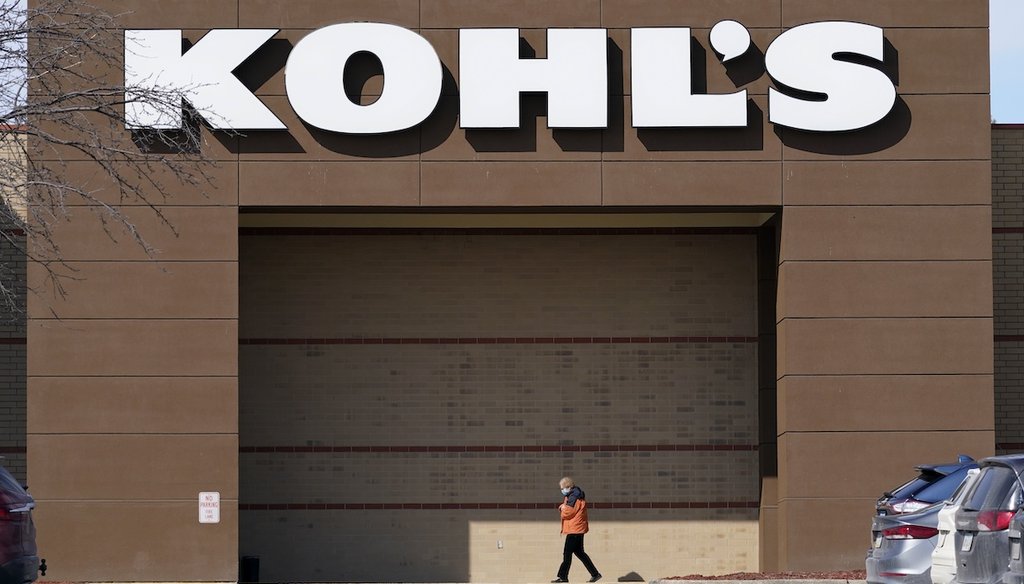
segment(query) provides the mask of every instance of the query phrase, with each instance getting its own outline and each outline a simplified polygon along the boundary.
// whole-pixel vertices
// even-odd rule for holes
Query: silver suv
[[[1013,517],[1022,502],[1021,475],[1024,470],[1024,455],[988,457],[980,462],[980,473],[955,516],[956,532],[954,541],[956,553],[957,573],[955,582],[961,584],[996,584],[1001,582],[1009,568],[1010,558],[1009,528]]]

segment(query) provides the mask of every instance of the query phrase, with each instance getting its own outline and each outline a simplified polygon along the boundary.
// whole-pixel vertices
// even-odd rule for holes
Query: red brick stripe
[[[341,228],[293,227],[289,228],[273,227],[239,227],[239,236],[325,236],[348,235],[677,235],[754,235],[760,232],[758,228],[738,227],[704,228],[692,227],[640,228]]]
[[[0,446],[0,455],[9,454],[25,454],[27,451],[26,447],[4,447]]]
[[[999,228],[993,228],[993,234],[1024,234],[1024,227],[1003,227]]]
[[[996,450],[1005,451],[1024,451],[1024,443],[997,443],[995,446]]]
[[[758,451],[758,444],[674,444],[634,445],[620,444],[616,445],[451,445],[425,446],[240,446],[239,453],[453,453],[476,452],[512,453],[527,452],[652,452],[656,451],[695,452],[721,452],[725,451],[746,452]]]
[[[996,343],[1011,342],[1024,342],[1024,335],[996,335],[994,339]]]
[[[512,510],[549,510],[557,508],[558,503],[548,502],[544,503],[325,503],[239,503],[239,511],[282,511],[305,510],[309,511],[332,510],[474,510],[489,509]],[[755,509],[759,507],[759,501],[741,501],[713,502],[707,501],[685,502],[619,502],[589,503],[588,506],[594,509]]]
[[[509,345],[532,344],[672,344],[695,343],[758,343],[758,337],[726,336],[715,337],[703,336],[674,336],[670,337],[540,337],[470,338],[245,338],[239,339],[239,345],[372,345],[395,344],[446,345],[459,344],[492,344]]]
[[[27,345],[27,338],[0,338],[0,345]]]

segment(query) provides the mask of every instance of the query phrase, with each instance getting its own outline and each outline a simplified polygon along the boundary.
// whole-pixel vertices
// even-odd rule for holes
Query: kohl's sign
[[[285,85],[290,106],[305,123],[323,130],[348,134],[380,134],[410,129],[429,118],[442,93],[443,65],[428,40],[408,29],[390,24],[361,22],[330,25],[308,34],[292,48],[285,66]],[[606,29],[548,29],[546,59],[521,59],[519,29],[465,29],[459,30],[460,124],[464,129],[515,128],[520,124],[520,93],[546,92],[549,128],[604,128],[608,126],[608,38]],[[881,120],[893,109],[897,95],[893,81],[880,70],[885,45],[882,28],[860,23],[830,21],[801,25],[781,33],[765,52],[765,68],[777,87],[769,88],[768,119],[774,124],[811,132],[841,132],[862,129]],[[215,130],[284,130],[288,129],[232,72],[277,33],[280,29],[215,29],[182,53],[182,30],[129,30],[125,32],[126,126],[130,129],[181,129],[183,114],[145,101],[146,90],[179,91]],[[696,94],[692,91],[691,28],[682,27],[631,29],[632,126],[641,128],[747,127],[747,90],[724,94]],[[346,96],[343,83],[346,64],[354,54],[371,52],[381,62],[385,80],[382,95],[371,105],[357,105]],[[726,19],[713,27],[709,41],[723,62],[741,57],[752,47],[749,31],[740,23]]]

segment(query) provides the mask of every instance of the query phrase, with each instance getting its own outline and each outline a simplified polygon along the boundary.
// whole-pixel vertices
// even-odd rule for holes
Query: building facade
[[[993,261],[1009,275],[1020,262],[1020,217],[1009,210],[993,222],[993,202],[1020,207],[1016,162],[992,164],[992,152],[1015,153],[1018,130],[990,131],[987,1],[667,0],[396,0],[384,2],[216,0],[151,3],[124,1],[113,6],[126,30],[174,29],[194,46],[212,29],[280,29],[234,73],[288,129],[235,133],[206,130],[205,152],[218,162],[202,189],[174,185],[160,209],[173,231],[146,205],[122,206],[158,252],[152,259],[117,232],[109,236],[89,208],[77,208],[56,234],[75,277],[64,295],[29,295],[27,325],[27,477],[36,498],[40,545],[56,579],[103,581],[236,581],[240,556],[258,556],[263,579],[299,581],[540,581],[551,578],[561,556],[555,511],[558,478],[572,474],[588,493],[593,527],[586,546],[606,577],[647,579],[687,573],[861,567],[874,499],[921,463],[1015,448],[1012,381],[994,383],[994,365],[1019,365],[1020,331],[993,327],[993,310],[1019,309],[1009,278],[993,287]],[[414,31],[435,49],[445,72],[438,105],[426,120],[405,130],[367,136],[327,131],[300,119],[283,72],[289,56],[304,38],[333,23],[379,22]],[[543,95],[523,94],[518,129],[461,128],[460,30],[519,28],[521,58],[546,59],[551,29],[604,29],[607,36],[608,123],[602,128],[554,128]],[[837,20],[882,28],[885,56],[873,64],[898,92],[890,113],[864,129],[815,133],[775,123],[771,43],[801,25]],[[746,89],[746,125],[726,128],[635,128],[634,30],[689,27],[693,94],[723,95]],[[370,108],[389,88],[371,60],[345,70],[351,101]],[[740,58],[724,62],[709,39],[712,26],[733,19],[749,30],[752,46]],[[105,187],[89,161],[54,155],[85,183]],[[197,496],[219,493],[219,523],[199,523]]]

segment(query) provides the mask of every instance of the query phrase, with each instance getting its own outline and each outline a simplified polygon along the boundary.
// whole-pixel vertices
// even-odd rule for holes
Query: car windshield
[[[931,483],[912,496],[916,499],[924,502],[933,503],[946,500],[952,497],[954,493],[963,482],[969,469],[964,467]]]
[[[0,493],[8,494],[18,496],[23,496],[25,491],[12,475],[4,468],[0,466]]]
[[[972,511],[985,510],[1009,509],[1017,482],[1014,472],[1009,468],[1001,466],[990,466],[983,469],[972,491],[963,505],[965,509]]]
[[[913,496],[924,488],[942,478],[942,475],[933,471],[924,471],[916,478],[891,491],[892,498],[899,499],[905,499]]]
[[[977,468],[968,469],[968,475],[960,484],[952,495],[946,500],[946,504],[950,505],[954,504],[958,505],[962,503],[970,487],[973,486],[973,480],[979,472]],[[973,471],[974,474],[969,474]]]

